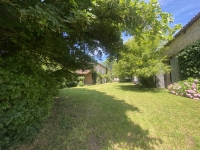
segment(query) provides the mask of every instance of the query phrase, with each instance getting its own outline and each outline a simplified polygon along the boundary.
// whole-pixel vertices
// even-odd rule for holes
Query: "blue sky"
[[[158,0],[160,4],[163,11],[166,12],[172,13],[174,17],[174,23],[172,24],[182,24],[182,26],[186,25],[199,11],[200,13],[200,0]]]
[[[187,24],[196,14],[200,12],[200,0],[158,0],[158,1],[160,4],[163,12],[173,13],[174,22],[169,25],[173,26],[175,24],[181,24],[183,26]],[[123,35],[122,35],[124,42],[128,40],[126,39],[130,38]],[[150,0],[144,0],[147,2]]]

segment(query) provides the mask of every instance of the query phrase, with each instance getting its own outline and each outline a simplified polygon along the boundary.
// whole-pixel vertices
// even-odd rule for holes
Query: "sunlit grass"
[[[38,136],[36,140],[21,147],[20,150],[37,149],[78,150],[85,149],[89,150],[112,149],[120,150],[131,149],[156,149],[160,150],[165,149],[167,150],[172,149],[186,149],[200,149],[200,101],[195,101],[187,98],[171,95],[165,90],[152,89],[144,88],[140,88],[132,84],[126,83],[108,83],[103,85],[86,86],[82,88],[73,88],[61,90],[59,95],[55,100],[55,106],[49,119],[44,124],[44,128]]]

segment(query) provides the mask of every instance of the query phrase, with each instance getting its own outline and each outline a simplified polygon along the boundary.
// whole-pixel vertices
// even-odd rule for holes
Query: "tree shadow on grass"
[[[154,88],[150,88],[140,85],[136,85],[132,84],[134,85],[119,85],[118,87],[122,90],[127,91],[142,92],[157,93],[163,90],[164,89]]]
[[[147,150],[155,149],[155,146],[162,144],[162,140],[154,137],[150,137],[148,130],[143,130],[140,126],[129,119],[126,113],[129,111],[139,113],[139,108],[133,106],[128,104],[123,100],[115,99],[115,98],[104,93],[98,91],[81,88],[74,88],[70,89],[65,89],[60,91],[60,96],[55,99],[55,103],[54,108],[51,115],[49,119],[45,122],[43,131],[39,135],[37,139],[32,143],[24,146],[20,149],[51,149],[68,150],[84,149],[91,150],[114,149],[149,149]]]

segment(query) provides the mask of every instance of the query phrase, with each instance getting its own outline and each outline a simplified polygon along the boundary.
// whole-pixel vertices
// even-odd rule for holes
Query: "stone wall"
[[[92,76],[92,72],[89,72],[89,73],[85,75],[85,84],[93,84]]]
[[[180,51],[186,47],[188,45],[192,44],[198,40],[200,40],[200,18],[189,27],[185,30],[177,37],[167,46],[169,47],[168,51],[166,51],[165,55],[168,55],[166,56],[171,57],[175,55]]]
[[[101,64],[97,64],[95,67],[95,69],[98,73],[102,74],[106,74],[106,67],[102,66]]]
[[[199,40],[200,40],[200,18],[198,13],[198,16],[199,18],[189,26],[186,28],[185,29],[183,28],[179,35],[175,36],[176,38],[168,44],[168,50],[163,54],[166,55],[168,58],[170,63],[172,63],[172,60],[175,59],[175,58],[178,53],[179,52],[189,45],[190,45]],[[171,83],[173,83],[179,80],[177,77],[178,77],[179,71],[177,65],[178,67],[178,62],[177,60],[176,64],[171,64],[172,70],[170,74],[165,74],[165,87],[166,87]]]

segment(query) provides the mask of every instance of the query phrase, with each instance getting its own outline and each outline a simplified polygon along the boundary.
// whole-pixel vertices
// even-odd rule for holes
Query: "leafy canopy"
[[[161,73],[167,72],[170,70],[169,66],[164,63],[166,59],[162,52],[168,48],[164,46],[167,41],[172,39],[172,35],[176,30],[180,28],[180,25],[178,25],[173,28],[169,27],[166,31],[166,28],[160,28],[159,32],[154,34],[152,29],[148,29],[143,33],[142,34],[140,38],[136,37],[133,37],[127,41],[124,45],[124,46],[123,50],[121,50],[118,57],[118,61],[114,66],[114,73],[120,77],[131,76],[135,75],[136,76],[145,77],[147,78],[155,75]],[[153,34],[154,36],[151,35]]]
[[[1,32],[0,37],[0,42],[1,56],[5,59],[15,57],[17,54],[22,52],[29,56],[29,60],[39,65],[37,66],[45,65],[53,67],[59,64],[60,70],[59,74],[63,71],[68,74],[72,71],[78,68],[85,68],[92,60],[89,54],[94,54],[99,51],[98,56],[103,52],[110,55],[110,57],[116,57],[123,45],[121,33],[124,32],[135,37],[140,37],[143,32],[148,29],[151,29],[150,37],[153,38],[153,35],[158,34],[161,36],[160,29],[168,31],[168,22],[172,21],[171,15],[167,13],[162,12],[159,5],[156,0],[152,0],[148,3],[140,0],[91,0],[61,0],[57,1],[51,0],[36,0],[28,1],[6,0],[0,1],[0,28]],[[35,71],[33,67],[32,72]],[[21,64],[25,62],[20,62]]]

